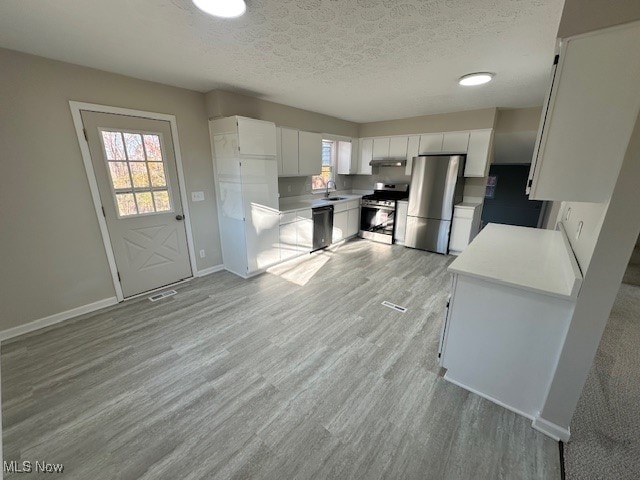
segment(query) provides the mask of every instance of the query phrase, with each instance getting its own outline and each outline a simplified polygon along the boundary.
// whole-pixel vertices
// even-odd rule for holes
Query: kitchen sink
[[[328,197],[324,200],[333,201],[345,200],[348,198],[346,197]]]

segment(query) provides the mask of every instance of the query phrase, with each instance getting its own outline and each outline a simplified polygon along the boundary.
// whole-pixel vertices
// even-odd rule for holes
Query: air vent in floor
[[[177,294],[177,291],[173,290],[169,290],[167,291],[161,292],[148,297],[149,300],[153,302],[160,300],[167,297],[172,296]]]
[[[383,300],[382,305],[402,313],[405,313],[407,310],[407,308],[397,305],[388,301],[384,301]]]

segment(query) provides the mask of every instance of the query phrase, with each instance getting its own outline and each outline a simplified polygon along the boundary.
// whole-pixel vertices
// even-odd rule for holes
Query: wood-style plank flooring
[[[2,344],[2,382],[5,460],[40,460],[65,464],[65,479],[208,479],[247,478],[266,479],[351,478],[374,479],[559,479],[558,444],[532,429],[529,421],[441,379],[437,363],[438,341],[450,280],[446,270],[450,257],[357,240],[330,251],[308,256],[247,281],[224,271],[177,286],[178,295],[153,303],[142,297]],[[402,314],[380,305],[384,299],[409,308]]]

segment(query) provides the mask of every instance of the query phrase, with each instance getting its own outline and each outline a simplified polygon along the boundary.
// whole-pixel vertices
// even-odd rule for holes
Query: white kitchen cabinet
[[[397,202],[397,206],[395,219],[395,223],[394,242],[401,245],[404,245],[405,239],[406,227],[408,211],[408,201],[401,200]]]
[[[420,136],[416,135],[414,136],[409,136],[408,139],[407,152],[406,161],[405,174],[410,176],[412,172],[412,166],[413,158],[419,155],[420,140]]]
[[[359,231],[360,225],[360,210],[359,206],[356,208],[352,208],[347,211],[348,215],[347,236],[350,237],[357,235]]]
[[[297,249],[299,253],[310,253],[313,247],[313,230],[312,209],[305,209],[297,212],[296,223]]]
[[[469,141],[469,134],[468,130],[463,132],[444,132],[443,137],[442,152],[453,153],[463,153],[467,152]]]
[[[358,167],[358,174],[368,175],[372,175],[372,168],[370,162],[373,158],[373,138],[365,138],[360,140],[360,151]]]
[[[389,151],[389,158],[396,159],[405,159],[407,155],[408,136],[397,136],[390,138]]]
[[[349,219],[348,221],[349,214],[347,210],[335,213],[334,211],[333,222],[332,243],[336,243],[348,237]]]
[[[372,157],[376,160],[381,159],[385,159],[389,158],[390,138],[386,137],[379,137],[373,139],[373,150]]]
[[[280,255],[280,261],[286,261],[298,255],[299,253],[297,245],[297,240],[296,221],[279,225],[279,237],[280,243],[279,247]]]
[[[470,131],[464,175],[466,177],[486,177],[488,173],[490,165],[490,158],[492,154],[493,129],[482,129],[480,130],[474,130]]]
[[[263,155],[276,156],[276,126],[271,122],[267,122],[244,117],[238,116],[236,117],[227,117],[237,119],[237,126],[239,145],[239,153],[242,155]]]
[[[640,23],[636,22],[563,39],[555,72],[552,78],[550,92],[544,107],[530,174],[529,198],[533,200],[554,200],[603,203],[608,200],[614,187],[640,108],[640,56],[637,49],[640,44]]]
[[[466,248],[479,232],[481,221],[482,204],[462,203],[454,207],[454,214],[452,222],[449,246],[449,253],[452,255],[458,255],[466,249]]]
[[[277,176],[275,125],[272,123],[238,117],[228,117],[210,121],[210,131],[212,139],[219,227],[224,266],[228,270],[246,278],[278,262],[280,258],[279,243],[278,181]],[[253,153],[247,155],[242,155],[242,135],[246,136],[255,131],[259,138],[254,141],[244,138],[245,150]],[[271,132],[273,139],[272,145],[266,138],[266,132]],[[270,155],[255,153],[259,151],[272,151]]]
[[[337,143],[337,174],[347,175],[355,173],[353,166],[353,157],[352,153],[353,149],[353,145],[351,141],[339,140]]]
[[[298,130],[282,127],[281,130],[281,172],[280,176],[298,176],[299,152],[299,141]]]
[[[360,153],[360,140],[357,138],[352,138],[351,159],[351,174],[357,174],[359,165]]]
[[[303,131],[299,131],[299,160],[298,175],[303,176],[320,175],[322,166],[322,135],[317,133]]]
[[[428,134],[424,134],[420,136],[419,153],[421,155],[426,155],[432,153],[441,153],[442,149],[444,134],[442,133],[430,133]]]

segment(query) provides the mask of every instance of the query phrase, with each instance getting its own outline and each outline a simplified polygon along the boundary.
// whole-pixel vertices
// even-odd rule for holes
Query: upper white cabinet
[[[239,152],[243,155],[276,155],[276,128],[274,123],[257,120],[239,116],[237,117],[228,117],[237,119],[237,125],[239,145]]]
[[[467,131],[463,132],[444,132],[443,137],[442,152],[455,153],[462,153],[467,152],[469,141],[470,133]]]
[[[528,191],[532,200],[559,200],[602,203],[608,200],[614,187],[640,108],[640,56],[637,49],[640,44],[640,23],[636,22],[562,40],[557,68],[552,76],[550,93],[544,108],[532,164]]]
[[[337,140],[337,173],[345,175],[356,173],[353,167],[353,146],[351,141],[341,140]]]
[[[282,152],[281,131],[281,127],[276,127],[276,156],[277,168],[278,176],[282,176]]]
[[[390,138],[386,137],[373,138],[373,154],[372,152],[373,159],[385,159],[389,157]]]
[[[418,156],[419,154],[420,136],[416,135],[414,136],[409,136],[408,139],[406,162],[405,173],[407,175],[411,175],[412,171],[412,165],[413,157]]]
[[[428,134],[424,134],[420,136],[419,153],[420,155],[424,155],[432,153],[441,153],[442,151],[444,133],[430,133]]]
[[[360,151],[358,167],[358,174],[372,175],[372,168],[370,162],[373,157],[373,138],[365,138],[360,140]]]
[[[321,171],[322,141],[322,135],[317,133],[308,132],[282,127],[280,130],[280,139],[279,176],[285,177],[318,175]]]
[[[490,158],[492,151],[493,129],[485,129],[483,130],[474,130],[470,131],[464,175],[466,177],[483,177],[487,176],[490,165]]]
[[[408,136],[399,136],[395,137],[391,137],[389,144],[389,158],[396,159],[405,159],[407,155]]]
[[[300,176],[308,176],[321,174],[322,162],[322,134],[303,131],[299,131],[299,167],[298,172]]]

